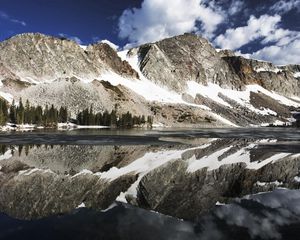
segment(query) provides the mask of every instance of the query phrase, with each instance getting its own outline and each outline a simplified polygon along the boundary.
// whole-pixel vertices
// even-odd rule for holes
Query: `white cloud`
[[[22,21],[11,17],[6,13],[2,11],[0,11],[0,18],[5,20],[8,21],[12,22],[13,23],[19,24],[23,26],[26,26],[27,25],[25,21]]]
[[[279,65],[296,64],[300,64],[300,58],[299,60],[300,52],[300,38],[299,38],[292,41],[285,45],[280,46],[276,45],[264,47],[264,48],[252,54],[248,55],[250,57],[256,59],[268,61],[272,62],[275,64]]]
[[[239,48],[253,41],[263,37],[264,39],[270,35],[274,34],[274,32],[277,28],[277,24],[281,21],[281,17],[279,15],[271,16],[267,15],[263,15],[258,18],[254,16],[250,16],[246,26],[235,28],[236,29],[231,28],[226,30],[225,34],[220,35],[214,40],[215,44],[222,48],[226,48],[234,50]]]
[[[276,64],[285,64],[292,63],[299,64],[299,50],[300,32],[281,28],[280,26],[282,18],[281,15],[286,13],[295,8],[300,10],[300,0],[278,1],[267,9],[275,15],[264,14],[258,17],[251,15],[245,25],[227,29],[224,34],[215,37],[214,34],[221,23],[229,23],[227,19],[245,10],[245,1],[240,0],[226,1],[228,8],[225,12],[224,5],[225,1],[205,0],[175,0],[170,4],[163,0],[144,0],[140,8],[126,9],[119,19],[119,37],[128,39],[129,43],[123,48],[128,48],[145,43],[157,41],[169,37],[181,34],[185,32],[194,32],[212,40],[217,47],[226,48],[233,50],[238,50],[249,43],[258,42],[262,45],[261,50],[253,53],[249,52],[243,55],[261,60],[270,61]]]
[[[240,0],[238,0],[234,1],[236,0],[232,1],[232,2],[228,10],[229,15],[234,15],[240,12],[242,11],[240,10],[242,10],[244,6],[244,2]]]
[[[273,5],[273,6],[269,9],[275,12],[280,14],[284,14],[288,12],[293,9],[297,9],[298,12],[300,12],[300,0],[291,0],[287,1],[285,0],[281,0],[279,1]]]
[[[61,37],[69,39],[75,42],[80,45],[84,44],[83,43],[81,39],[75,36],[71,36],[67,34],[63,33],[61,33],[57,34]]]
[[[283,46],[288,44],[299,38],[300,38],[300,33],[296,31],[291,31],[286,29],[278,28],[280,29],[275,29],[272,33],[264,38],[261,43],[264,44],[272,43],[276,43],[277,46]]]
[[[119,19],[119,36],[122,38],[128,38],[131,46],[155,41],[187,32],[198,32],[203,34],[208,37],[212,37],[214,32],[219,24],[224,20],[223,14],[210,6],[205,6],[201,0],[173,0],[171,3],[164,0],[144,0],[142,4],[141,8],[126,9]],[[201,23],[201,27],[199,27],[199,23]]]
[[[244,54],[237,50],[237,54],[249,58],[254,58],[260,60],[269,61],[279,65],[290,64],[299,64],[300,48],[300,32],[280,28],[279,24],[282,18],[278,15],[273,16],[265,15],[260,16],[262,17],[256,18],[252,15],[245,26],[236,28],[237,29],[228,29],[224,34],[220,35],[215,39],[214,43],[223,48],[228,48],[234,50],[236,50],[243,46],[256,40],[260,40],[260,43],[266,46],[256,52]]]

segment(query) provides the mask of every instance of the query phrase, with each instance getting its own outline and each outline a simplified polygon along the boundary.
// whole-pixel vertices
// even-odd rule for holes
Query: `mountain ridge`
[[[139,115],[153,115],[155,124],[167,126],[186,126],[190,125],[207,126],[221,126],[225,125],[244,126],[251,124],[258,125],[277,122],[288,122],[289,118],[287,113],[300,107],[300,65],[276,66],[272,63],[255,60],[237,56],[230,50],[216,50],[208,40],[193,34],[185,34],[142,45],[132,49],[118,52],[105,43],[99,43],[86,46],[82,46],[71,40],[58,38],[38,33],[24,33],[0,42],[0,96],[9,100],[16,99],[20,97],[28,99],[34,104],[46,104],[65,105],[70,107],[71,115],[93,104],[96,111],[110,110],[117,105],[121,114],[129,110]],[[116,93],[106,82],[119,89]],[[262,99],[267,99],[268,105],[264,104]]]

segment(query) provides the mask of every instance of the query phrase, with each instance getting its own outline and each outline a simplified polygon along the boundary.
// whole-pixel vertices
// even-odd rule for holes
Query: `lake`
[[[89,130],[14,132],[0,134],[0,239],[294,239],[300,232],[300,130],[291,128],[237,128],[233,129],[184,129],[150,130]]]

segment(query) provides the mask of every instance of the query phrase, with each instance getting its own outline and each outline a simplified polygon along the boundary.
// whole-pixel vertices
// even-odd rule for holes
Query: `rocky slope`
[[[118,74],[130,77],[139,77],[127,63],[120,60],[117,55],[107,44],[103,43],[93,45],[83,48],[76,43],[67,39],[61,39],[39,34],[32,34],[28,33],[15,36],[1,43],[0,44],[0,61],[4,66],[6,70],[5,74],[0,77],[3,78],[10,72],[12,72],[21,79],[31,81],[34,83],[39,82],[43,82],[46,80],[54,80],[58,78],[75,76],[87,80],[95,78],[107,70],[113,68]]]
[[[299,95],[299,81],[292,75],[300,69],[298,65],[283,67],[277,67],[271,63],[248,59],[239,56],[235,56],[233,52],[227,51],[217,51],[207,40],[192,34],[185,34],[176,37],[170,38],[154,43],[143,45],[138,50],[141,61],[141,72],[150,79],[156,80],[174,90],[181,91],[185,89],[187,81],[194,81],[198,83],[207,84],[208,82],[215,83],[222,87],[233,88],[239,90],[250,84],[258,84],[266,89],[278,92],[288,96],[295,95]]]
[[[93,104],[96,111],[112,110],[117,105],[120,114],[129,111],[142,115],[153,115],[155,124],[170,126],[182,126],[193,125],[210,127],[228,125],[246,126],[277,122],[288,122],[292,112],[300,108],[299,65],[275,66],[271,63],[258,61],[235,56],[233,52],[226,50],[217,50],[205,39],[192,34],[185,34],[153,43],[146,44],[128,51],[117,52],[104,42],[83,47],[72,41],[39,34],[28,33],[15,36],[0,43],[0,96],[8,100],[24,98],[35,104],[53,104],[59,107],[63,105],[68,107],[72,116],[77,112]]]
[[[140,66],[143,74],[150,79],[154,81],[156,80],[163,85],[165,85],[176,91],[183,91],[186,87],[186,81],[194,81],[198,83],[206,84],[209,82],[217,83],[221,86],[228,87],[237,86],[239,78],[235,73],[230,71],[229,67],[212,46],[206,39],[200,38],[192,34],[186,34],[179,36],[163,40],[159,42],[144,45],[138,48],[138,52],[141,62]]]

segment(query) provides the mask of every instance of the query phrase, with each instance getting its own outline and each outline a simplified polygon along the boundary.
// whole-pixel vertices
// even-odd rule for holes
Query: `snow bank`
[[[277,73],[282,72],[282,69],[276,68],[266,68],[260,67],[262,68],[258,68],[254,69],[254,71],[259,72],[272,72]]]
[[[36,172],[39,172],[44,174],[45,173],[49,173],[54,174],[54,172],[50,169],[44,169],[34,168],[32,169],[22,170],[18,172],[19,177],[21,175],[28,176]]]
[[[296,78],[300,78],[300,72],[296,72],[295,74],[294,72],[294,77]]]
[[[260,92],[287,106],[292,106],[299,107],[300,103],[298,103],[274,92],[269,91],[258,85],[250,85],[246,86],[246,90],[240,91],[229,89],[225,89],[216,84],[210,83],[206,86],[205,86],[194,81],[188,81],[187,83],[188,87],[187,92],[194,97],[199,94],[212,100],[227,107],[232,108],[232,106],[219,97],[219,93],[247,108],[252,111],[262,115],[277,115],[275,112],[269,109],[258,109],[254,107],[254,106],[250,104],[250,92],[258,93]]]
[[[2,92],[0,90],[0,97],[4,98],[4,99],[10,103],[12,103],[13,99],[13,95],[12,95],[8,93]]]
[[[100,43],[103,43],[107,44],[112,48],[117,51],[119,48],[119,46],[106,39],[102,40],[101,39]]]

